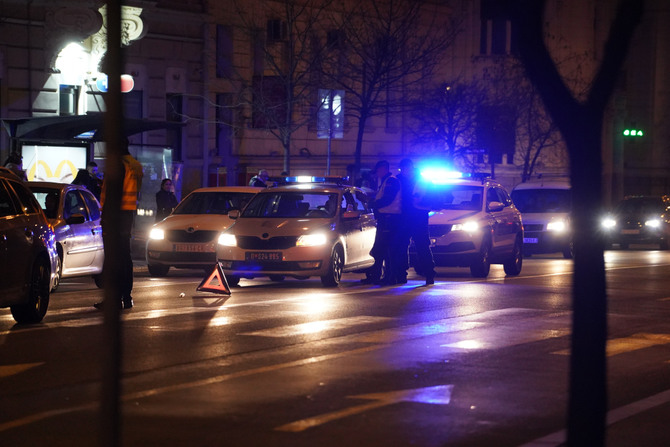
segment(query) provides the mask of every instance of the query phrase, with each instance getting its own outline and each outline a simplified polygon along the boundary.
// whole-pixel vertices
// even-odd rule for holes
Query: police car
[[[417,188],[420,199],[418,206],[431,209],[429,220],[429,230],[432,253],[437,266],[469,267],[472,276],[482,278],[488,277],[491,264],[502,264],[506,274],[510,276],[519,275],[522,269],[523,253],[523,227],[521,214],[516,208],[510,196],[501,184],[483,176],[470,176],[460,173],[445,171],[423,170]]]
[[[241,278],[269,277],[272,281],[281,281],[288,277],[303,279],[319,277],[323,285],[329,287],[338,286],[343,272],[364,269],[375,263],[369,253],[374,242],[376,223],[365,192],[359,188],[334,182],[325,178],[303,177],[285,178],[285,184],[260,191],[241,212],[232,212],[228,215],[236,222],[221,234],[218,240],[217,257],[230,285],[237,285]]]

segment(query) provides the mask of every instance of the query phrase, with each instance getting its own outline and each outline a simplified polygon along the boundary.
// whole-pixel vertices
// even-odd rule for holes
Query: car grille
[[[152,256],[150,250],[149,258],[158,260],[163,263],[173,263],[177,264],[196,263],[216,264],[216,253],[205,253],[183,252],[159,252],[157,256]]]
[[[298,262],[292,261],[277,262],[263,261],[254,262],[242,261],[233,261],[230,269],[239,272],[247,271],[251,272],[264,271],[291,271],[310,270],[314,270],[314,267],[306,268],[301,268]]]
[[[543,230],[544,228],[544,224],[524,224],[524,231],[531,232],[538,232]]]
[[[169,241],[174,242],[199,243],[200,242],[210,242],[216,239],[220,233],[219,231],[205,230],[200,230],[192,232],[188,232],[184,230],[167,230],[166,233],[166,237]]]
[[[429,225],[429,236],[433,238],[438,238],[443,236],[450,232],[451,230],[452,225],[448,224],[444,224],[446,225]]]
[[[297,237],[293,236],[278,237],[274,237],[267,239],[263,239],[253,236],[236,236],[238,248],[253,250],[279,250],[291,248],[296,246]]]

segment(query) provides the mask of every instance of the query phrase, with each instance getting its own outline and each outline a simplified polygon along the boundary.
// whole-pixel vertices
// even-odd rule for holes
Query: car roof
[[[87,188],[82,185],[76,184],[56,182],[36,181],[30,181],[25,184],[30,188],[43,188],[64,190],[67,189],[80,189],[87,190]]]
[[[318,192],[326,193],[339,192],[348,188],[356,188],[350,185],[346,185],[327,183],[297,183],[295,184],[289,184],[276,186],[266,189],[263,192]]]
[[[513,188],[513,191],[518,190],[543,189],[563,189],[567,190],[571,189],[570,181],[566,180],[560,180],[552,179],[550,180],[538,180],[527,182],[521,183],[517,185]]]
[[[21,181],[21,180],[13,171],[8,168],[4,167],[0,167],[0,176],[4,178]]]
[[[201,192],[239,192],[256,193],[266,188],[261,187],[242,186],[218,186],[214,187],[206,187],[198,188],[192,191],[192,193]]]

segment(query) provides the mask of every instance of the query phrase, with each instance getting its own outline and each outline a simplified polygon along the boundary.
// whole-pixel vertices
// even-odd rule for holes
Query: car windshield
[[[252,200],[242,213],[242,217],[253,217],[286,218],[300,217],[315,218],[321,218],[334,217],[338,208],[339,202],[337,193],[315,193],[291,192],[273,191],[275,192],[260,193]]]
[[[423,192],[421,200],[418,205],[422,207],[438,210],[442,209],[449,210],[482,210],[482,202],[483,186],[459,185],[436,185],[428,188]]]
[[[641,216],[648,215],[658,215],[664,212],[665,208],[662,199],[658,197],[647,197],[643,198],[637,198],[624,200],[618,204],[615,213],[625,215],[637,215]]]
[[[512,191],[511,197],[518,210],[522,213],[537,213],[560,212],[566,213],[571,211],[571,191],[568,189],[522,189]]]
[[[226,215],[232,209],[243,209],[247,202],[253,197],[254,193],[234,192],[221,192],[210,191],[206,192],[195,192],[187,196],[174,210],[172,214],[215,214]]]

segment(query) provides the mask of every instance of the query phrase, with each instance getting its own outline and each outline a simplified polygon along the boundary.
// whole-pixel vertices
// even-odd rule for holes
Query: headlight
[[[218,239],[218,244],[224,246],[232,247],[236,247],[237,245],[236,239],[235,235],[227,233],[221,233]]]
[[[303,235],[299,237],[296,243],[296,246],[310,247],[317,246],[321,246],[327,244],[327,238],[325,234],[321,233],[316,233],[318,234]]]
[[[149,235],[149,239],[156,240],[163,240],[165,236],[164,231],[164,230],[157,228],[152,228],[150,231]]]
[[[648,226],[654,228],[658,228],[661,226],[661,222],[660,219],[653,219],[645,221],[645,226]]]
[[[473,233],[477,231],[479,229],[479,225],[477,221],[468,221],[461,223],[452,225],[452,231],[464,231],[469,233]]]
[[[608,230],[614,228],[616,225],[616,221],[612,218],[608,217],[608,218],[603,219],[602,224],[603,228],[608,229]]]
[[[547,224],[547,230],[549,231],[562,232],[566,230],[567,226],[565,222],[561,220],[557,221],[552,221]]]

